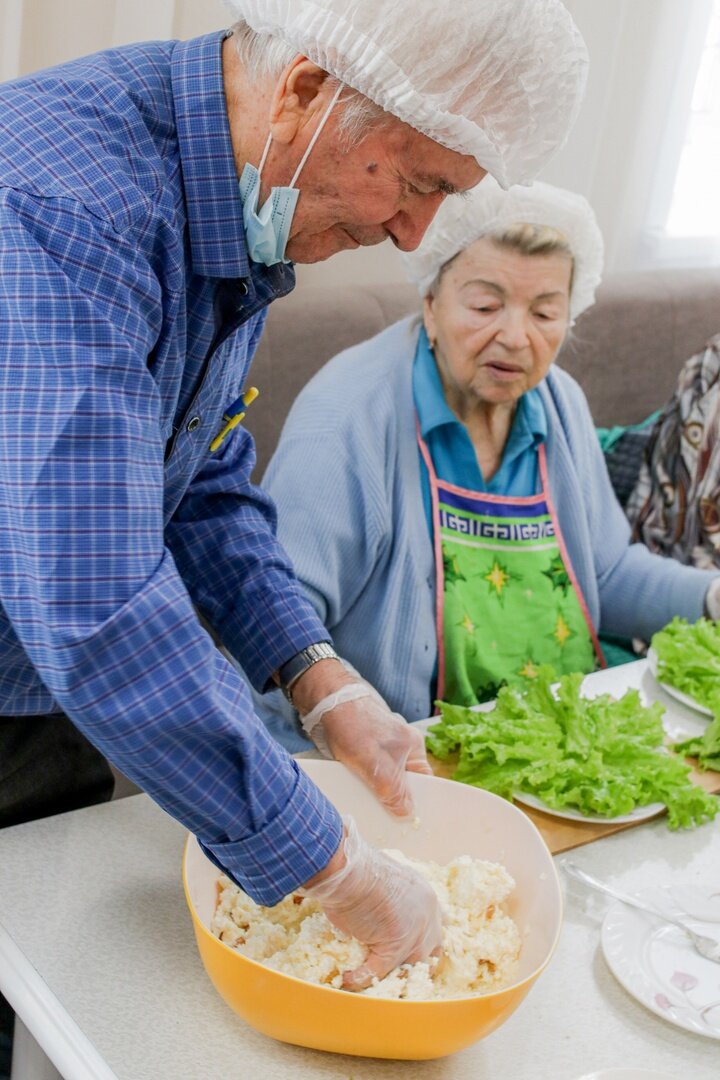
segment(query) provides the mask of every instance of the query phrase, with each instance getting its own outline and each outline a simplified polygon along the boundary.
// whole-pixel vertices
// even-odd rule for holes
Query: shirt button
[[[191,418],[188,423],[186,429],[188,433],[192,433],[198,429],[201,423],[201,417],[196,415]]]
[[[241,296],[245,296],[248,294],[249,290],[248,286],[245,280],[240,279],[238,286],[238,291]]]

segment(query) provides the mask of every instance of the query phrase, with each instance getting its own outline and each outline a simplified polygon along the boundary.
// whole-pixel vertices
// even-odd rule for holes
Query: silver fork
[[[693,930],[682,920],[666,915],[647,904],[614,888],[603,881],[591,875],[569,860],[561,860],[560,864],[564,871],[571,877],[630,906],[648,913],[659,919],[678,927],[686,934],[699,954],[712,961],[720,963],[720,942],[711,937],[700,934]]]

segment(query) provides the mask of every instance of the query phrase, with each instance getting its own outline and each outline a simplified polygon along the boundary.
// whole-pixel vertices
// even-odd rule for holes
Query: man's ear
[[[329,74],[303,56],[298,55],[283,72],[276,85],[271,104],[270,117],[270,131],[274,142],[288,144],[295,138],[305,124],[320,110],[324,110],[329,102],[327,82]]]

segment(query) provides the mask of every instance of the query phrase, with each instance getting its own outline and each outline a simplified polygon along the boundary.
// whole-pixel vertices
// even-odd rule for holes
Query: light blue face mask
[[[300,193],[295,184],[336,102],[343,87],[339,85],[308,146],[288,187],[272,187],[270,196],[259,210],[257,206],[260,192],[260,183],[262,172],[272,141],[272,133],[269,136],[258,168],[246,162],[239,183],[239,190],[243,208],[243,217],[248,253],[251,260],[269,266],[288,261],[284,256],[294,214]]]

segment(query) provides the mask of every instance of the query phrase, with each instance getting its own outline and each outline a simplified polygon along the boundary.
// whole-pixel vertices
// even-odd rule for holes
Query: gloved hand
[[[369,949],[365,962],[359,968],[343,973],[343,989],[358,990],[369,986],[374,977],[382,978],[398,965],[441,955],[442,916],[437,896],[428,882],[414,871],[373,848],[359,835],[353,818],[346,815],[343,819],[346,832],[342,845],[346,863],[320,881],[297,891],[319,902],[331,923],[341,931],[356,938]]]
[[[360,777],[374,792],[382,804],[391,812],[401,816],[413,813],[412,797],[406,783],[406,771],[432,774],[426,755],[423,735],[390,709],[380,695],[364,680],[357,678],[325,697],[309,712],[300,718],[303,729],[323,754],[343,763]]]

